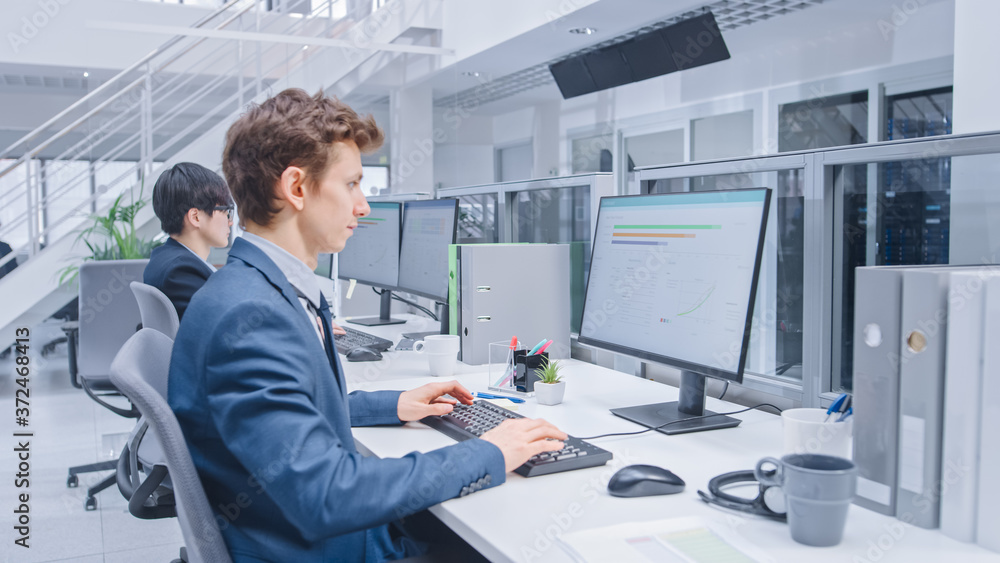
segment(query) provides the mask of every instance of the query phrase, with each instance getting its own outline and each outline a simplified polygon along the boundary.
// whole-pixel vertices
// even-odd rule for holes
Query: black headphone
[[[757,482],[751,469],[722,474],[711,479],[708,486],[709,492],[697,491],[701,499],[707,503],[738,511],[768,518],[782,522],[786,522],[786,512],[784,495],[780,487],[759,484],[759,492],[756,498],[750,499],[725,493],[722,489],[738,483]]]

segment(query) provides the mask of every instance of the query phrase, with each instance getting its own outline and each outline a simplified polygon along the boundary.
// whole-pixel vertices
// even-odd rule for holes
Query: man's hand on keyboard
[[[505,463],[506,471],[510,472],[523,464],[534,455],[547,451],[556,451],[562,449],[564,445],[562,441],[567,439],[567,435],[550,423],[542,419],[520,418],[503,422],[495,428],[483,434],[481,439],[491,442],[499,448],[503,454]]]
[[[437,416],[447,414],[451,412],[458,399],[465,404],[473,404],[473,395],[463,386],[455,380],[448,382],[432,383],[401,393],[397,405],[397,416],[402,422],[417,421],[429,416]],[[452,397],[443,397],[448,394]]]
[[[336,335],[342,335],[346,334],[346,330],[339,326],[336,322],[332,321],[331,322],[331,329],[333,334]]]

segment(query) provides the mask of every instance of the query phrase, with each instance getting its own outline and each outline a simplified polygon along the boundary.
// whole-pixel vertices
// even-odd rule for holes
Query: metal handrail
[[[0,158],[4,158],[16,147],[22,143],[27,142],[76,109],[89,102],[95,97],[125,75],[138,69],[156,56],[183,40],[185,36],[175,36],[110,79],[82,98],[54,116],[38,127],[25,135],[0,153]],[[192,27],[199,28],[225,11],[235,4],[247,0],[229,0],[227,3],[212,13],[198,20]],[[0,173],[0,177],[4,176],[11,168],[9,168]]]
[[[246,62],[243,58],[237,70],[241,86],[194,122],[152,147],[150,134],[222,86],[232,76],[227,73],[220,74],[168,109],[166,114],[152,118],[153,93],[162,94],[165,89],[172,95],[193,81],[198,75],[192,70],[209,59],[202,58],[151,91],[149,83],[151,76],[164,71],[208,39],[201,36],[164,61],[151,65],[156,56],[165,54],[187,36],[178,36],[171,39],[7,148],[3,155],[26,144],[85,104],[95,103],[98,96],[146,64],[146,71],[115,94],[91,107],[86,113],[23,154],[0,173],[1,178],[24,165],[25,178],[0,196],[0,201],[20,190],[28,196],[27,209],[5,225],[2,231],[9,232],[21,226],[41,209],[48,209],[52,202],[96,173],[95,164],[106,163],[138,147],[143,157],[134,166],[151,173],[154,159],[207,121],[219,118],[228,104],[241,103],[246,92],[261,84],[261,74],[258,68],[258,81],[243,85],[242,74],[247,65],[272,52],[280,46],[260,50]],[[102,155],[93,160],[89,170],[75,174],[53,191],[46,189],[44,195],[30,193],[38,188],[41,172],[50,170],[47,164],[33,171],[30,162],[41,152],[134,91],[145,83],[147,87],[144,98],[128,103],[130,109],[145,107],[148,117],[144,121],[141,115],[139,130],[128,135],[109,150],[101,149]],[[61,151],[55,160],[76,160],[89,146],[90,150],[134,123],[137,115],[124,111],[113,116],[98,129]],[[106,194],[92,189],[91,195],[55,220],[44,219],[45,226],[36,225],[37,220],[29,224],[29,254],[46,235],[63,226],[85,207],[93,204]],[[288,32],[307,24],[330,8],[337,0],[333,0],[316,8],[281,31]],[[214,27],[220,29],[239,19],[260,3],[256,1],[243,7]],[[243,0],[231,0],[214,12],[198,21],[195,26],[203,26]],[[286,64],[299,53],[293,53],[274,64],[268,71]],[[130,174],[123,173],[111,185],[118,184]],[[171,97],[164,94],[155,96],[158,102]],[[205,68],[222,59],[216,56]],[[12,258],[5,257],[0,263],[5,263]]]

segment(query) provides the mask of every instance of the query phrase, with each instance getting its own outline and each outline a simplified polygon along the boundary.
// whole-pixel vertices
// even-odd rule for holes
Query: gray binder
[[[939,527],[940,519],[941,467],[945,364],[948,323],[948,295],[952,270],[943,268],[905,270],[903,274],[900,363],[900,414],[896,516],[919,527],[931,529]]]
[[[489,363],[489,343],[498,341],[509,342],[514,335],[529,348],[542,339],[552,339],[553,343],[547,350],[550,358],[570,358],[570,253],[568,244],[472,244],[468,245],[454,245],[452,270],[456,275],[457,302],[457,327],[461,338],[460,359],[471,366]]]
[[[982,414],[984,403],[984,358],[988,350],[984,336],[987,293],[986,289],[990,277],[1000,276],[1000,272],[992,274],[986,271],[971,270],[953,272],[950,278],[946,366],[945,370],[944,415],[942,444],[941,531],[946,535],[960,541],[975,542],[980,493],[980,453],[981,433],[984,427]]]
[[[996,432],[996,424],[1000,417],[1000,349],[996,346],[1000,339],[1000,276],[994,276],[989,281],[985,292],[986,300],[986,309],[984,317],[984,342],[989,344],[984,346],[983,369],[983,391],[981,397],[981,418],[979,474],[981,478],[979,482],[979,497],[982,501],[978,506],[977,529],[977,543],[986,548],[1000,553],[1000,535],[996,534],[1000,527],[1000,481],[997,477],[1000,473],[1000,432]]]
[[[859,473],[855,503],[881,513],[903,517],[921,527],[938,527],[940,491],[928,494],[928,486],[937,490],[941,475],[941,455],[948,291],[950,272],[975,272],[983,266],[928,265],[924,266],[880,266],[856,268],[856,285],[854,339],[854,414],[855,418],[854,457]],[[904,339],[914,330],[921,330],[925,339],[920,355],[910,351]],[[911,271],[929,276],[909,289],[910,300],[904,305],[905,284]],[[900,452],[905,452],[905,467],[900,462]],[[906,411],[901,407],[906,393]]]
[[[857,491],[854,503],[883,514],[892,515],[896,514],[897,454],[899,415],[899,349],[903,267],[860,267],[855,270],[856,282],[855,300],[853,398],[855,425],[853,448],[853,459],[858,467]]]

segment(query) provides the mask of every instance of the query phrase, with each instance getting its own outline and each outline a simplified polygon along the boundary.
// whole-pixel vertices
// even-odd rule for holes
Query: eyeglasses
[[[213,206],[213,212],[218,211],[224,211],[227,215],[228,219],[232,219],[233,211],[233,206]]]

